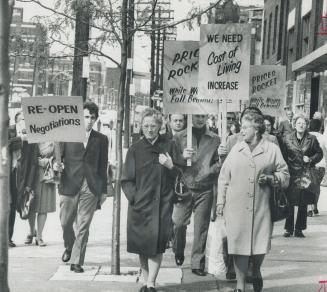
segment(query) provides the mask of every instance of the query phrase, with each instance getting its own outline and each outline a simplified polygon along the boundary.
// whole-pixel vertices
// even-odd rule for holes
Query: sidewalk
[[[101,292],[108,291],[121,292],[138,291],[141,285],[136,282],[136,275],[125,278],[127,282],[107,282],[110,273],[112,204],[112,199],[108,199],[101,211],[97,212],[92,223],[85,264],[87,272],[81,275],[67,271],[69,267],[61,263],[61,256],[63,251],[62,236],[58,213],[49,214],[44,233],[44,240],[48,243],[48,247],[27,246],[23,244],[28,228],[27,222],[17,219],[14,239],[18,247],[9,249],[9,284],[12,292],[63,292],[80,291]],[[319,280],[327,280],[327,189],[324,189],[321,196],[320,207],[321,214],[316,217],[308,218],[308,229],[304,232],[307,238],[303,239],[282,237],[283,231],[283,221],[275,226],[271,251],[267,256],[264,262],[262,272],[264,279],[264,291],[271,292],[319,291]],[[160,285],[158,291],[180,291],[190,292],[233,291],[236,281],[226,281],[223,275],[217,278],[210,275],[203,277],[197,277],[191,273],[189,264],[193,228],[190,226],[187,237],[186,261],[181,270],[175,266],[173,251],[168,250],[164,256],[162,273],[158,279]],[[121,244],[121,268],[132,267],[137,270],[138,264],[138,256],[126,253],[126,231],[127,203],[124,197],[122,201]],[[251,284],[246,291],[252,291]],[[62,280],[55,280],[60,276]]]

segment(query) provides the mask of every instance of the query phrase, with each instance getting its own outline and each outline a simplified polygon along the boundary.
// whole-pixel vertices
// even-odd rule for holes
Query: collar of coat
[[[235,147],[237,147],[238,151],[241,152],[250,157],[254,157],[263,153],[267,152],[272,143],[266,140],[261,138],[260,142],[258,144],[254,149],[251,153],[251,151],[249,145],[244,141],[239,142]]]
[[[293,132],[286,137],[286,139],[288,138],[292,143],[298,145],[298,140],[296,135],[296,131]],[[304,143],[302,142],[311,142],[312,139],[314,139],[314,136],[308,133],[310,132],[306,131],[304,134],[302,141],[301,145],[302,144]]]

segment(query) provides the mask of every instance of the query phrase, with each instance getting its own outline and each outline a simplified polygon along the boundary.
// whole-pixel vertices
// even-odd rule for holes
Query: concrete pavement
[[[48,244],[46,247],[26,246],[23,243],[28,231],[28,223],[18,218],[13,239],[19,247],[9,249],[9,281],[12,292],[48,292],[95,291],[99,292],[106,291],[123,292],[138,291],[140,284],[127,280],[123,282],[110,282],[106,280],[110,272],[112,205],[112,198],[108,198],[101,211],[97,211],[91,226],[89,242],[86,254],[86,266],[89,272],[79,276],[66,270],[69,268],[61,263],[61,256],[63,251],[62,236],[58,212],[49,214],[43,237]],[[319,291],[319,280],[327,280],[327,189],[323,189],[319,204],[320,216],[308,218],[308,229],[304,232],[307,238],[303,239],[282,237],[283,231],[283,221],[275,225],[272,243],[272,249],[264,261],[262,272],[264,279],[264,291],[271,292],[283,291],[287,292],[304,291]],[[192,237],[192,226],[189,227],[187,238],[186,260],[181,270],[176,267],[172,251],[168,250],[164,256],[162,281],[158,291],[190,291],[195,292],[232,291],[235,286],[235,281],[226,281],[223,275],[216,277],[209,275],[205,277],[194,276],[190,271],[190,253]],[[122,204],[121,241],[121,266],[138,268],[138,256],[126,253],[126,231],[127,203],[123,197]],[[172,278],[180,273],[182,279],[173,283]],[[101,282],[94,279],[100,276],[105,276]],[[251,284],[246,291],[252,291]],[[63,279],[56,278],[60,273]]]

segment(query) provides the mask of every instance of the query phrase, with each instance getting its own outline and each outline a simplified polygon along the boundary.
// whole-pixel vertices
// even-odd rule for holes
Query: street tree
[[[149,27],[154,18],[158,0],[153,0],[153,4],[146,18],[140,23],[135,21],[129,12],[143,0],[134,1],[130,0],[82,0],[88,5],[89,13],[88,18],[79,20],[79,22],[90,26],[94,33],[94,37],[89,37],[88,46],[88,53],[96,56],[100,56],[106,58],[115,64],[120,68],[120,77],[118,94],[116,102],[118,106],[117,113],[116,142],[116,153],[117,161],[115,183],[115,191],[113,205],[112,253],[111,265],[113,274],[120,274],[120,211],[121,189],[121,178],[123,161],[122,142],[123,124],[125,112],[129,110],[129,104],[125,103],[128,84],[127,81],[127,58],[130,56],[129,51],[134,34],[138,31],[147,32],[151,34],[152,31],[162,31],[180,24],[191,22],[217,5],[222,0],[218,0],[213,4],[205,8],[191,12],[184,19],[163,24]],[[70,49],[74,49],[75,54],[83,54],[84,49],[69,42],[69,36],[66,32],[76,25],[77,18],[76,7],[74,7],[75,0],[56,0],[53,8],[39,0],[16,0],[19,2],[28,2],[35,3],[54,14],[49,17],[43,17],[43,21],[48,28],[50,33],[50,39]],[[107,53],[107,48],[118,47],[120,48],[120,60],[117,60]],[[125,126],[130,127],[126,122]]]
[[[13,0],[4,0],[0,2],[0,291],[5,292],[9,292],[8,279],[8,227],[9,205],[9,160],[7,148],[8,142],[8,127],[9,123],[8,108],[8,102],[10,82],[9,75],[9,42],[10,24],[12,15],[12,11],[14,4]]]

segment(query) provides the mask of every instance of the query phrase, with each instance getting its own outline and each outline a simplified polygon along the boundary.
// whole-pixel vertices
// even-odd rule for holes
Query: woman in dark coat
[[[305,237],[302,231],[306,229],[307,217],[307,205],[314,203],[316,190],[321,186],[315,183],[315,176],[312,177],[313,184],[308,184],[311,182],[305,179],[306,174],[314,169],[316,164],[323,158],[323,153],[318,141],[314,135],[309,134],[307,130],[309,122],[307,118],[302,114],[298,114],[293,120],[295,131],[287,136],[283,139],[282,147],[284,158],[288,165],[290,174],[290,183],[287,191],[287,195],[290,205],[290,215],[286,220],[284,237],[289,237],[293,235],[294,225],[294,206],[298,206],[297,220],[296,220],[294,236],[302,238]],[[305,184],[307,181],[308,189]]]
[[[162,117],[160,112],[150,108],[143,111],[141,122],[142,132],[144,133],[144,137],[130,147],[127,154],[123,171],[122,182],[122,188],[129,202],[127,228],[127,251],[131,253],[135,253],[139,255],[140,263],[144,280],[143,286],[140,291],[155,292],[155,282],[162,260],[162,255],[165,251],[172,228],[173,190],[175,178],[177,171],[172,162],[175,158],[177,154],[174,142],[170,139],[167,139],[165,135],[161,136],[158,134],[162,124]]]

